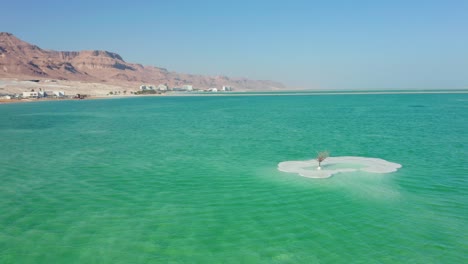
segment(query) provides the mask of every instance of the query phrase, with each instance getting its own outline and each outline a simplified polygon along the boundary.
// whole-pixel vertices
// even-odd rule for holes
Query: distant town
[[[169,91],[184,92],[216,92],[220,91],[225,92],[229,92],[233,90],[233,88],[229,86],[222,86],[221,90],[215,87],[206,89],[195,88],[191,85],[184,85],[180,87],[174,87],[170,88],[165,84],[161,84],[157,86],[151,85],[142,85],[141,84],[140,89],[137,93],[138,94],[143,94],[160,93]]]
[[[170,87],[166,84],[153,85],[151,84],[141,84],[138,89],[133,90],[126,88],[122,88],[122,90],[109,91],[106,96],[117,96],[140,95],[161,95],[173,93],[206,93],[229,92],[233,91],[232,86],[223,86],[220,88],[214,87],[206,89],[198,88],[188,84],[175,87]],[[13,100],[23,100],[46,99],[84,99],[95,96],[92,95],[76,93],[78,94],[68,94],[62,90],[51,90],[49,86],[48,88],[39,87],[37,88],[28,89],[19,93],[0,93],[0,100],[4,101]],[[42,80],[28,80],[32,82],[38,83]],[[54,82],[54,80],[47,80],[44,82]]]

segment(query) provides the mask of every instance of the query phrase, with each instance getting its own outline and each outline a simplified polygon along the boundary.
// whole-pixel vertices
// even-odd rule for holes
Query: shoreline
[[[237,92],[199,93],[195,92],[189,93],[171,93],[159,94],[137,95],[102,96],[101,95],[91,96],[85,99],[65,98],[51,98],[29,99],[0,99],[0,104],[30,103],[35,102],[58,101],[72,101],[91,100],[114,99],[132,98],[151,97],[214,97],[218,96],[223,97],[227,96],[231,97],[256,96],[311,96],[334,95],[381,95],[404,94],[468,94],[468,89],[466,90],[449,90],[445,91],[441,90],[423,90],[419,91],[415,90],[409,90],[405,91],[401,90],[395,91],[324,91],[296,91],[292,92],[284,91],[276,91],[272,92],[268,91],[262,92]]]

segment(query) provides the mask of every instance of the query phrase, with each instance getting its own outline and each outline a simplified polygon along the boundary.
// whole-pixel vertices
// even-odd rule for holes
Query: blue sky
[[[0,31],[10,32],[22,39],[46,49],[65,50],[101,49],[119,53],[126,61],[162,67],[172,71],[201,74],[276,80],[294,88],[317,89],[393,89],[422,88],[431,89],[468,88],[468,1],[463,0],[389,1],[338,0],[320,1],[251,1],[177,0],[155,1],[26,1],[18,0],[1,3]]]

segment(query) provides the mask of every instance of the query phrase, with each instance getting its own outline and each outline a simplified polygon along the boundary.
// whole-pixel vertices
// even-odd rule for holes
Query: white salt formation
[[[321,169],[318,169],[318,160],[300,161],[290,161],[280,162],[278,165],[278,170],[290,173],[297,173],[301,176],[311,178],[326,178],[330,177],[334,174],[346,172],[350,172],[361,171],[375,173],[391,173],[402,167],[401,164],[389,162],[385,160],[377,158],[356,157],[350,156],[346,156],[342,157],[329,157],[321,163]]]

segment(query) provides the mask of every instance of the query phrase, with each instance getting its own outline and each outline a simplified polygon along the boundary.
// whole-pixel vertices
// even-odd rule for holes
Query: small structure
[[[11,98],[11,96],[9,95],[0,95],[0,99],[6,100],[10,100]]]
[[[76,94],[76,96],[74,96],[74,99],[85,99],[89,96],[88,95],[84,94]]]
[[[218,89],[216,88],[209,88],[208,91],[211,92],[218,92]]]
[[[223,86],[222,89],[222,91],[232,91],[232,87],[230,86]]]

